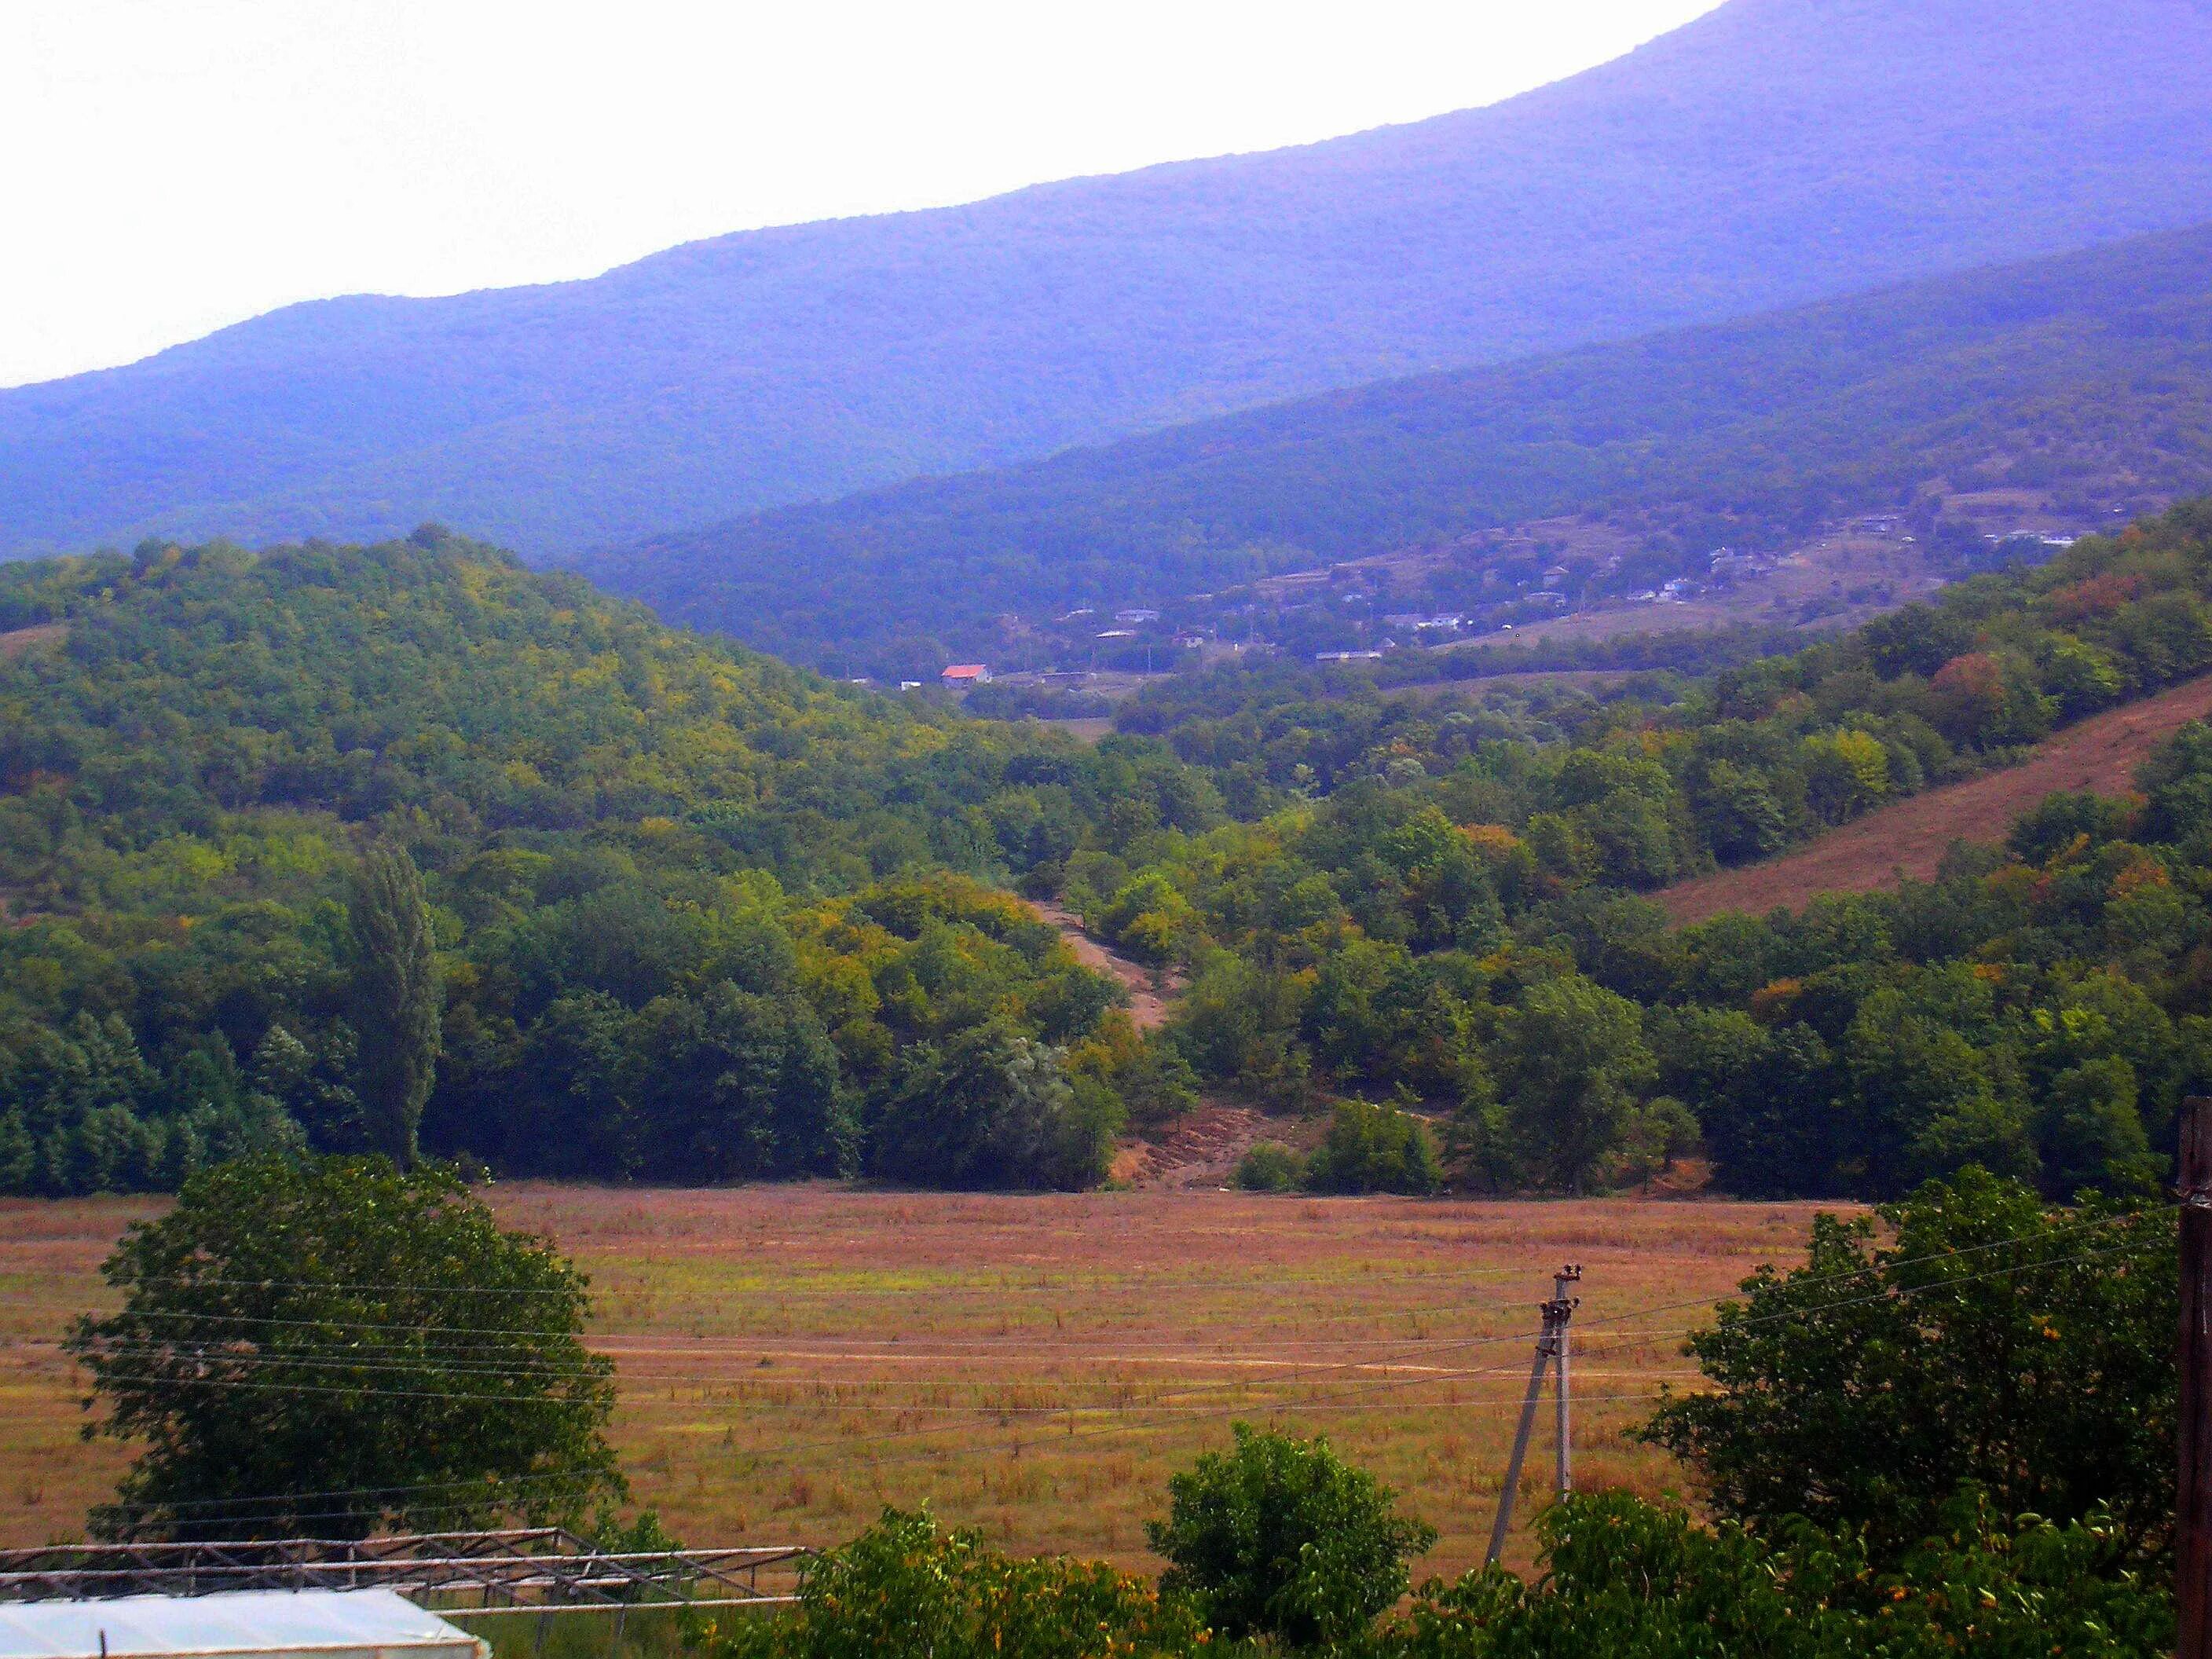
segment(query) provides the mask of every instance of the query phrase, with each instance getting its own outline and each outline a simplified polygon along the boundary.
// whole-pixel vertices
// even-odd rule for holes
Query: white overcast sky
[[[121,362],[292,301],[362,290],[427,295],[589,275],[674,243],[745,228],[963,201],[1042,180],[1307,141],[1492,101],[1599,63],[1713,8],[1717,0],[0,0],[0,386]]]

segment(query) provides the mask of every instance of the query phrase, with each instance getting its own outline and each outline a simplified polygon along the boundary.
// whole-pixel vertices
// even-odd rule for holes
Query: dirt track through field
[[[2186,723],[2212,716],[2212,676],[2076,724],[2045,742],[2021,764],[1911,798],[1869,814],[1802,848],[1769,860],[1679,884],[1655,896],[1675,924],[1700,921],[1730,910],[1764,914],[1778,906],[1798,910],[1821,891],[1875,891],[1896,886],[1900,878],[1930,879],[1953,842],[1998,841],[2018,815],[2054,792],[2091,790],[2113,795],[2132,788],[2134,772],[2158,744]]]
[[[1531,1203],[1294,1197],[1170,1191],[1024,1195],[872,1192],[826,1184],[662,1191],[501,1182],[489,1195],[504,1222],[555,1237],[592,1278],[594,1344],[617,1361],[614,1443],[638,1497],[693,1544],[839,1542],[888,1504],[921,1504],[1018,1552],[1069,1550],[1149,1568],[1142,1523],[1164,1510],[1168,1474],[1227,1443],[1231,1419],[1328,1434],[1445,1534],[1421,1570],[1453,1573],[1479,1560],[1499,1491],[1541,1299],[1560,1261],[1586,1264],[1578,1340],[1578,1475],[1652,1495],[1681,1482],[1680,1470],[1627,1434],[1664,1386],[1695,1386],[1680,1338],[1757,1262],[1800,1261],[1811,1206],[1609,1200]],[[162,1211],[161,1200],[0,1200],[0,1542],[32,1543],[80,1534],[87,1506],[111,1493],[126,1449],[78,1438],[85,1380],[56,1346],[74,1313],[113,1304],[96,1267],[125,1224]],[[1523,1472],[1528,1513],[1540,1505],[1548,1456]],[[1510,1559],[1526,1566],[1531,1546],[1516,1532]]]

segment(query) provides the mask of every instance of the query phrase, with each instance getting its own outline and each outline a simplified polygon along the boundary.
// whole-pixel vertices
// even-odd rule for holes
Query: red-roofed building
[[[946,686],[957,689],[963,689],[991,683],[992,677],[988,665],[981,664],[950,665],[941,671],[940,680]]]

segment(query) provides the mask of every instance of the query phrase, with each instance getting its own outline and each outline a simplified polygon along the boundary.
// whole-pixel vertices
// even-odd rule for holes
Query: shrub
[[[1297,1646],[1344,1642],[1358,1637],[1380,1612],[1395,1603],[1410,1585],[1407,1559],[1431,1547],[1437,1534],[1424,1522],[1395,1513],[1393,1492],[1336,1455],[1324,1437],[1304,1441],[1238,1425],[1231,1453],[1205,1455],[1192,1469],[1170,1478],[1170,1516],[1146,1526],[1149,1542],[1172,1565],[1161,1579],[1162,1594],[1189,1594],[1218,1633],[1232,1638],[1269,1633]]]
[[[699,1644],[712,1659],[1109,1659],[1188,1654],[1204,1639],[1193,1608],[1177,1599],[1161,1597],[1139,1579],[1104,1565],[1059,1558],[1021,1559],[986,1550],[974,1531],[941,1532],[930,1515],[887,1509],[877,1524],[850,1543],[817,1559],[805,1574],[798,1614],[783,1620],[745,1617],[706,1629]]]
[[[1425,1195],[1437,1191],[1443,1183],[1442,1170],[1431,1133],[1421,1119],[1392,1108],[1354,1101],[1343,1103],[1335,1109],[1327,1138],[1307,1164],[1305,1183],[1311,1191],[1335,1193],[1389,1192]]]
[[[1828,1533],[1799,1519],[1768,1536],[1728,1523],[1707,1531],[1683,1512],[1619,1493],[1573,1496],[1536,1518],[1545,1575],[1532,1585],[1498,1568],[1469,1573],[1455,1584],[1425,1583],[1407,1616],[1380,1633],[1371,1650],[1391,1659],[1827,1659],[1874,1654],[1911,1659],[1970,1652],[1986,1659],[2117,1659],[2169,1652],[2174,1627],[2171,1595],[2128,1568],[2110,1530],[2094,1519],[2061,1527],[2033,1516],[2006,1525],[1970,1487],[1944,1505],[1939,1533],[1917,1545],[1893,1574],[1877,1570],[1854,1533]]]
[[[1306,1162],[1294,1149],[1277,1142],[1261,1140],[1249,1149],[1237,1164],[1234,1176],[1236,1186],[1248,1191],[1281,1193],[1295,1190],[1305,1179]]]

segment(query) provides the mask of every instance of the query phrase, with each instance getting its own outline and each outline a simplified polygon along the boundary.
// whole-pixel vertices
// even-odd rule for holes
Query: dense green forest
[[[1288,1111],[1347,1102],[1304,1176],[1317,1186],[1583,1188],[1637,1179],[1700,1147],[1733,1191],[1881,1194],[1976,1161],[2063,1193],[2151,1167],[2180,1093],[2211,1081],[2212,733],[2185,731],[2125,800],[2058,798],[1925,886],[1671,932],[1644,890],[1778,850],[1903,794],[2004,762],[2058,725],[2212,669],[2212,507],[2191,507],[2027,569],[1978,577],[1849,635],[1710,677],[1638,673],[1605,688],[1401,693],[1285,669],[1188,677],[1134,704],[1095,750],[1033,725],[964,721],[726,648],[434,529],[380,548],[177,549],[15,568],[0,579],[0,617],[46,629],[0,671],[0,1178],[33,1191],[162,1186],[228,1151],[268,1144],[363,1145],[362,1024],[348,896],[372,845],[403,848],[423,872],[444,1006],[424,1146],[514,1171],[688,1181],[854,1172],[952,1185],[1085,1185],[1100,1178],[1115,1129],[1186,1109],[1201,1083]],[[1188,977],[1164,1035],[1140,1039],[1099,978],[1009,889],[1066,897],[1102,938]]]
[[[1345,1091],[1428,1106],[1466,1176],[1508,1187],[1577,1188],[1637,1178],[1701,1142],[1737,1192],[1884,1194],[1974,1160],[2063,1191],[2143,1168],[2160,1152],[2178,1096],[2211,1082],[2212,732],[2190,727],[2148,768],[2136,799],[2056,798],[2010,829],[2006,844],[1960,854],[1940,881],[1882,896],[1823,897],[1802,916],[1729,917],[1676,932],[1638,890],[1772,852],[1902,794],[1996,763],[2065,720],[2212,669],[2212,508],[2198,506],[2080,546],[2040,569],[1978,578],[1839,639],[1645,698],[1540,692],[1479,709],[1382,694],[1304,699],[1302,676],[1260,674],[1241,706],[1229,682],[1203,679],[1138,710],[1186,759],[1215,775],[1239,821],[1195,835],[1162,830],[1127,854],[1085,850],[1066,861],[1066,891],[1103,937],[1191,975],[1170,1038],[1200,1075],[1291,1108]]]
[[[2212,230],[2201,229],[1541,360],[1410,380],[1253,411],[1005,471],[921,482],[828,505],[798,507],[594,556],[582,568],[611,587],[647,599],[659,614],[839,672],[931,675],[947,659],[1020,652],[998,620],[1010,611],[1033,619],[1071,605],[1163,605],[1274,573],[1571,513],[1615,519],[1645,547],[1638,584],[1703,564],[1715,544],[1767,548],[1840,514],[1913,507],[1925,489],[2026,488],[2093,517],[2112,501],[2150,504],[2212,485]],[[1946,526],[1933,518],[1921,528],[1932,546]]]
[[[0,1189],[57,1192],[169,1187],[197,1166],[254,1146],[362,1144],[360,1019],[349,999],[349,881],[373,842],[404,846],[425,872],[444,992],[442,1056],[422,1133],[431,1152],[492,1158],[501,1170],[698,1180],[854,1170],[959,1184],[1088,1184],[1127,1109],[1156,1112],[1184,1099],[1182,1073],[1131,1033],[1109,982],[1089,972],[1003,884],[1159,823],[1199,832],[1220,817],[1211,786],[1152,741],[1118,738],[1092,751],[1036,730],[951,721],[671,630],[571,578],[535,575],[490,549],[427,529],[410,541],[365,549],[145,546],[135,558],[76,559],[0,572],[0,618],[66,628],[0,666]]]

